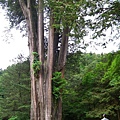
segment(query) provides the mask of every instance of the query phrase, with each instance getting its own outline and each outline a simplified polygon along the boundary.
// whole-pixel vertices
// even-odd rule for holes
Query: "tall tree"
[[[68,36],[72,28],[75,32],[74,26],[78,26],[77,22],[75,21],[81,20],[77,17],[79,12],[79,5],[81,5],[83,0],[79,1],[69,0],[64,0],[60,1],[52,0],[48,1],[42,0],[15,0],[17,1],[11,0],[1,0],[1,1],[4,5],[8,7],[9,15],[11,22],[14,23],[12,20],[13,16],[14,16],[19,19],[14,20],[19,22],[15,22],[16,24],[22,22],[20,21],[24,20],[26,21],[28,36],[28,40],[30,55],[30,63],[31,85],[31,120],[61,120],[62,118],[62,104],[61,94],[56,100],[52,92],[52,81],[53,73],[57,71],[61,73],[61,77],[64,77],[64,72],[66,60],[67,51],[68,43]],[[44,29],[45,31],[44,24],[44,13],[45,9],[47,12],[45,13],[49,16],[47,20],[49,21],[48,25],[49,33],[47,43],[44,37]],[[47,49],[45,49],[45,44],[47,44]],[[60,91],[62,91],[61,88]]]

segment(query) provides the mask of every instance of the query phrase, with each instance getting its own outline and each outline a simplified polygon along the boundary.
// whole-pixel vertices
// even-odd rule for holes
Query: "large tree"
[[[80,11],[79,6],[80,4],[81,6],[83,0],[79,1],[69,0],[64,0],[60,1],[52,0],[47,1],[45,0],[1,0],[0,3],[3,3],[4,6],[8,8],[8,15],[10,19],[11,25],[12,26],[17,25],[22,22],[20,21],[25,21],[25,26],[27,26],[28,42],[30,54],[30,63],[31,85],[31,120],[61,120],[62,118],[62,102],[61,95],[62,89],[61,84],[57,84],[57,85],[59,92],[58,92],[54,94],[53,93],[55,87],[53,86],[52,88],[52,81],[53,73],[58,72],[61,79],[59,80],[63,80],[64,74],[68,44],[68,39],[71,29],[77,33],[78,32],[77,29],[80,24],[82,25],[81,29],[83,29],[83,25],[80,23],[80,19],[83,23],[84,19],[77,18]],[[47,40],[45,38],[45,33],[44,35],[46,25],[49,25],[47,26],[48,34],[49,34]],[[44,24],[45,20],[47,17],[47,22],[45,26]],[[56,74],[54,74],[54,79],[55,77],[57,78]],[[54,95],[58,93],[57,98]],[[84,31],[80,33],[84,33]]]
[[[57,118],[54,118],[54,116],[52,116],[52,84],[52,77],[54,69],[54,61],[57,48],[58,44],[58,39],[55,39],[55,31],[54,27],[52,26],[54,21],[53,16],[53,15],[50,10],[50,17],[49,36],[47,53],[45,55],[44,44],[44,32],[43,13],[43,0],[37,0],[39,1],[34,0],[30,0],[25,3],[25,1],[23,0],[19,0],[20,6],[22,10],[26,20],[28,29],[28,36],[30,55],[30,61],[31,81],[31,120],[46,120],[57,119],[61,119],[61,107],[58,108],[58,114]],[[66,56],[68,40],[67,33],[68,35],[68,31],[66,28],[65,30],[62,41],[63,41],[61,47],[62,45],[62,51],[59,57],[59,70],[57,71],[61,71],[64,69],[64,65],[66,60]],[[57,38],[59,36],[57,35],[56,35]]]

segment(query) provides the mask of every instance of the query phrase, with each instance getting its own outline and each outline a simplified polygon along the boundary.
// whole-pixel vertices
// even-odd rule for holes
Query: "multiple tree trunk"
[[[31,82],[31,117],[30,115],[31,120],[61,120],[62,118],[62,100],[60,96],[60,98],[57,102],[57,104],[53,102],[56,102],[52,97],[52,75],[56,70],[62,72],[62,77],[64,77],[64,70],[66,59],[68,42],[68,38],[67,34],[69,33],[69,29],[64,27],[61,42],[61,46],[59,52],[57,52],[59,47],[59,33],[55,31],[57,30],[52,26],[54,23],[54,18],[52,13],[51,12],[50,19],[49,34],[47,50],[47,55],[44,49],[44,25],[43,20],[44,22],[43,9],[43,0],[27,0],[26,4],[24,0],[19,0],[20,5],[24,15],[26,19],[26,21],[28,28],[28,37],[30,56],[30,62]],[[32,65],[33,65],[34,57],[33,52],[37,52],[39,56],[39,60],[42,64],[39,72],[38,73],[38,77],[35,76],[34,71]],[[36,11],[35,5],[38,4],[38,7]]]

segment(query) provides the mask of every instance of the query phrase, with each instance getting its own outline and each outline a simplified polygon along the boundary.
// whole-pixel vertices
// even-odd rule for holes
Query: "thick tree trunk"
[[[52,75],[54,71],[54,66],[57,64],[54,64],[55,56],[58,45],[59,34],[56,35],[57,38],[55,38],[55,30],[52,26],[54,22],[54,20],[52,15],[51,13],[50,20],[49,35],[48,46],[47,57],[47,61],[45,60],[44,43],[44,34],[43,15],[43,0],[37,0],[39,1],[33,0],[27,0],[27,5],[24,0],[19,0],[20,5],[24,15],[25,16],[28,28],[28,39],[29,45],[30,59],[30,63],[31,83],[31,120],[62,120],[62,96],[57,102],[57,104],[52,103]],[[58,63],[57,71],[63,72],[62,73],[62,77],[64,77],[64,68],[66,60],[67,51],[68,41],[68,37],[67,35],[69,32],[68,28],[65,28],[63,31],[61,46],[59,54],[59,57],[57,61]],[[42,64],[37,76],[38,77],[35,76],[33,68],[34,57],[33,52],[37,52],[39,56],[39,60]],[[36,13],[36,9],[34,6],[37,2],[38,4],[38,10]],[[56,107],[53,107],[54,108],[55,108],[52,112],[52,104],[53,105]],[[57,41],[54,40],[58,39],[57,40]],[[51,113],[54,112],[53,114]]]
[[[28,39],[29,45],[30,61],[30,66],[31,82],[31,117],[30,115],[31,120],[40,120],[40,107],[41,109],[40,104],[39,100],[40,101],[38,98],[39,98],[39,87],[40,89],[39,84],[39,79],[35,77],[33,67],[32,69],[34,58],[33,52],[38,52],[38,41],[37,26],[36,27],[37,18],[36,20],[37,16],[36,14],[38,13],[35,14],[35,10],[33,6],[35,5],[35,0],[28,0],[26,5],[24,1],[25,0],[19,0],[20,5],[23,11],[24,16],[25,16],[28,28]]]

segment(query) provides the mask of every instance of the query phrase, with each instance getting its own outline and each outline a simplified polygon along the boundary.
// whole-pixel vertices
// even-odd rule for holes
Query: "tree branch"
[[[28,10],[26,5],[24,1],[25,0],[19,0],[19,3],[25,17],[25,19],[28,19]]]

